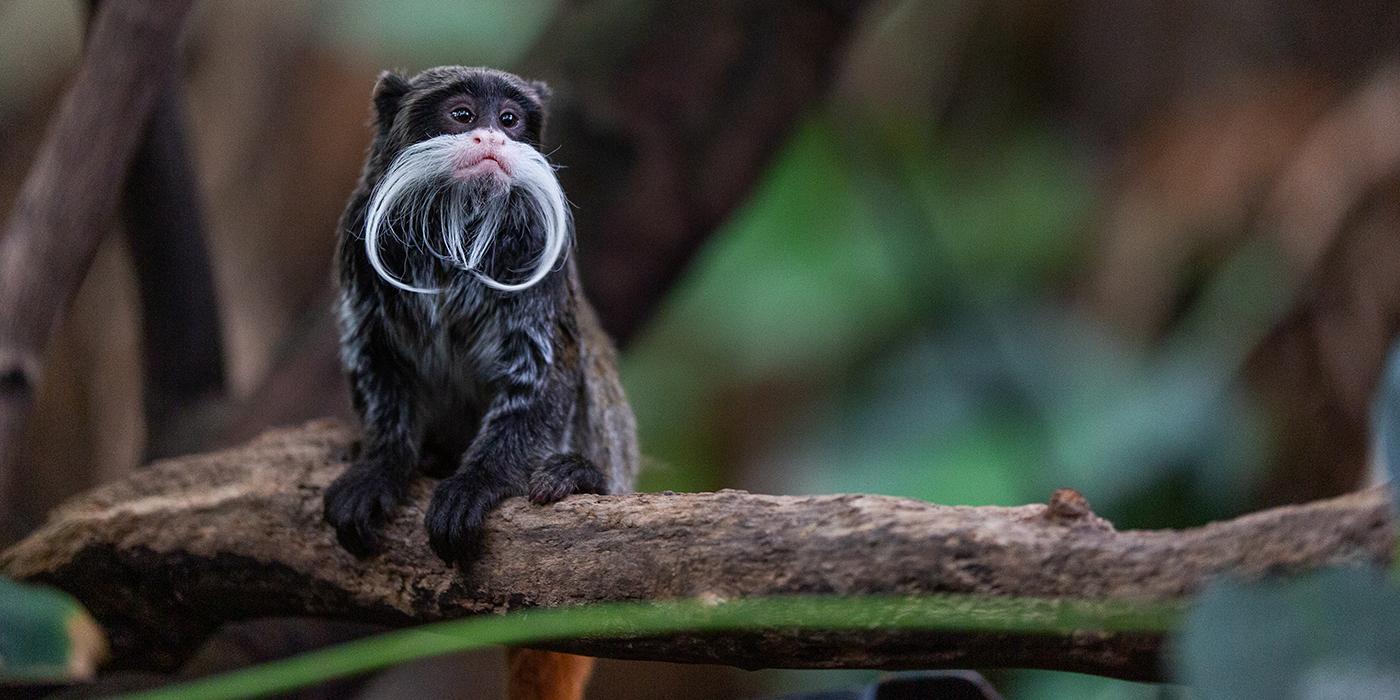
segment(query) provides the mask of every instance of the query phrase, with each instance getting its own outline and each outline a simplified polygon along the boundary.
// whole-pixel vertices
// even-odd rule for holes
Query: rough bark
[[[1302,506],[1286,507],[1186,531],[1116,531],[1071,491],[1057,492],[1049,504],[1014,507],[952,507],[878,495],[768,496],[736,492],[574,497],[548,508],[510,500],[491,518],[484,557],[465,574],[445,567],[429,550],[420,524],[431,484],[422,481],[386,531],[387,553],[360,561],[340,549],[320,519],[322,490],[343,468],[354,447],[350,430],[330,421],[272,433],[234,450],[163,461],[65,504],[42,529],[0,556],[6,575],[56,585],[77,596],[108,628],[121,666],[171,668],[205,634],[222,622],[261,616],[311,615],[397,625],[514,609],[610,601],[793,594],[962,594],[1112,601],[1172,600],[1189,595],[1210,578],[1227,574],[1248,577],[1387,560],[1394,541],[1387,495],[1378,489]],[[1064,636],[941,632],[771,632],[565,642],[556,648],[599,656],[729,664],[744,667],[1044,667],[1142,679],[1157,678],[1161,639],[1158,635],[1085,633]]]
[[[80,67],[58,110],[0,237],[0,503],[6,503],[27,419],[43,370],[43,350],[48,338],[76,291],[118,206],[121,186],[173,63],[180,29],[191,0],[134,0],[103,4],[96,13]]]

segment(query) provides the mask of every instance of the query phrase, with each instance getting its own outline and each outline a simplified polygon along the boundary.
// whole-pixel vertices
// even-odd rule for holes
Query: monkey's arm
[[[567,430],[578,408],[579,392],[577,343],[562,343],[539,332],[538,327],[508,324],[501,337],[501,374],[478,433],[468,449],[457,472],[438,484],[424,522],[432,548],[444,561],[465,563],[477,554],[482,524],[487,514],[508,497],[529,494],[536,503],[551,502],[574,493],[605,493],[606,484],[600,469],[579,454],[566,451]],[[511,314],[508,318],[524,319],[528,316]]]
[[[388,341],[381,323],[368,312],[352,288],[347,288],[341,301],[342,351],[349,376],[355,406],[362,419],[364,435],[360,450],[351,467],[328,488],[324,501],[324,517],[336,530],[338,539],[347,550],[362,556],[374,551],[376,532],[387,516],[406,495],[408,484],[419,459],[420,435],[418,410],[409,390],[410,377],[405,375],[407,365]]]

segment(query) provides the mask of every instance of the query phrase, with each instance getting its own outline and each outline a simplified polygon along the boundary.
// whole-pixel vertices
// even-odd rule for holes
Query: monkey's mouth
[[[454,175],[462,179],[469,179],[488,176],[510,177],[511,173],[505,159],[495,154],[488,153],[476,158],[470,158],[455,168]]]

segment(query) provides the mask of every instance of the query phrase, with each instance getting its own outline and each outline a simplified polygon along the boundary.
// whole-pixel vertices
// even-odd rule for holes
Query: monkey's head
[[[490,69],[447,66],[429,69],[409,79],[390,72],[382,74],[374,91],[376,134],[367,181],[373,186],[365,215],[364,235],[369,262],[383,279],[404,290],[429,294],[438,290],[402,279],[384,266],[379,252],[387,237],[411,254],[428,254],[475,275],[485,284],[504,291],[516,291],[530,287],[545,277],[556,264],[570,238],[571,224],[566,201],[552,167],[539,148],[549,90],[543,83],[526,81],[514,75]],[[504,236],[522,236],[541,250],[521,280],[494,280],[482,267]]]

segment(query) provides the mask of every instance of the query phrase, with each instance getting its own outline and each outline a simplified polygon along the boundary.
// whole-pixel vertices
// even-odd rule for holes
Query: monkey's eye
[[[454,120],[460,123],[466,124],[471,122],[475,119],[475,115],[467,107],[456,107],[449,112],[449,116]]]
[[[498,117],[501,125],[507,128],[513,127],[518,123],[519,119],[515,112],[507,110],[502,112]]]

